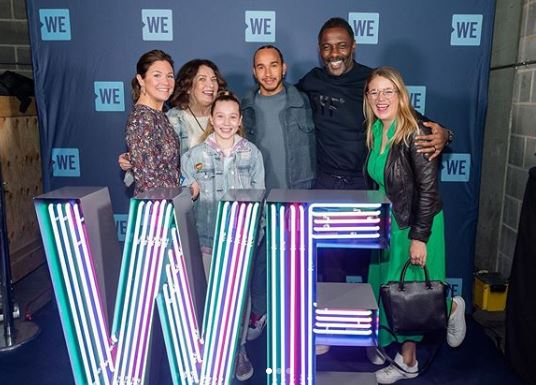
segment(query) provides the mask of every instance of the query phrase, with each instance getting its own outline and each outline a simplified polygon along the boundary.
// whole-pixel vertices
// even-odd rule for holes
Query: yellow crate
[[[473,290],[473,304],[479,308],[488,311],[504,311],[506,304],[506,300],[508,288],[508,284],[506,280],[501,277],[499,273],[483,273],[481,274],[477,274],[474,281]]]

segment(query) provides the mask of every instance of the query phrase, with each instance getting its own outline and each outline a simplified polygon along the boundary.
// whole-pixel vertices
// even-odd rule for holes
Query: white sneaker
[[[400,370],[392,364],[386,367],[375,372],[376,377],[378,384],[391,384],[404,379],[412,379],[418,377],[418,360],[414,366],[410,367],[403,362],[403,357],[398,352],[394,361],[402,368],[407,371],[416,373],[407,373]]]
[[[466,334],[465,309],[465,302],[463,298],[459,296],[455,296],[453,299],[457,306],[455,311],[451,314],[448,321],[447,334],[447,341],[448,345],[452,347],[456,347],[460,346],[464,339]]]
[[[247,340],[250,341],[257,339],[262,333],[266,325],[267,314],[266,316],[266,313],[259,318],[255,321],[251,320],[249,325],[248,327],[247,336]]]
[[[367,347],[366,348],[366,355],[368,359],[372,364],[377,365],[382,365],[384,364],[386,360],[383,354],[374,346],[369,346]]]
[[[330,346],[326,345],[316,345],[315,349],[316,353],[317,356],[325,354],[330,351]]]
[[[235,376],[238,381],[246,381],[252,377],[254,373],[254,370],[250,360],[249,359],[244,345],[242,345],[239,351],[236,359]]]

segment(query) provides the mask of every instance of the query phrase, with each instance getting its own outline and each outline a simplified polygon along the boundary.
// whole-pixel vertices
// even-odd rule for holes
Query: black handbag
[[[428,271],[425,265],[423,268],[425,277],[425,281],[417,281],[405,282],[405,275],[410,263],[408,259],[402,270],[400,277],[400,281],[390,281],[389,283],[381,285],[380,292],[381,299],[390,328],[393,333],[401,335],[424,334],[435,332],[445,332],[448,320],[446,300],[448,289],[448,285],[441,281],[430,281]]]

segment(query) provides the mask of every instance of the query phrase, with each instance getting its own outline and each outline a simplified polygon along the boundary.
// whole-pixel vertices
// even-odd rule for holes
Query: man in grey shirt
[[[265,169],[265,184],[267,190],[278,188],[283,189],[310,189],[315,179],[315,163],[316,165],[314,127],[311,108],[307,96],[299,91],[293,86],[284,81],[287,66],[279,49],[271,45],[258,47],[253,56],[253,73],[258,85],[250,90],[242,101],[242,120],[247,138],[259,148],[263,156]],[[266,323],[266,242],[263,237],[256,253],[251,281],[251,295],[252,303],[248,341],[259,337]],[[248,379],[254,373],[250,361],[246,362],[239,356],[236,368],[236,379]]]

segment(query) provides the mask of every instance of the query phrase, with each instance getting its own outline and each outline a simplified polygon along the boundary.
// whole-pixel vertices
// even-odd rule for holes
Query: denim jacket
[[[175,107],[166,112],[166,115],[174,130],[179,137],[180,143],[180,152],[181,156],[185,154],[190,148],[200,143],[199,137],[203,135],[203,133],[200,128],[196,127],[191,127],[186,119],[187,111]],[[193,132],[192,130],[197,130],[197,132]]]
[[[312,117],[312,111],[307,96],[288,83],[284,83],[287,95],[286,107],[281,112],[279,117],[284,133],[285,149],[273,149],[274,152],[280,152],[280,156],[284,156],[286,160],[287,179],[287,186],[291,189],[310,189],[315,178],[316,155],[315,129]],[[255,98],[258,92],[258,88],[250,91],[242,101],[243,124],[247,137],[251,142],[256,143],[256,133]]]
[[[213,133],[204,142],[194,147],[181,157],[181,171],[184,179],[181,185],[188,186],[197,181],[200,187],[200,195],[194,206],[197,227],[201,246],[212,247],[214,235],[218,203],[229,189],[264,189],[264,167],[261,153],[256,146],[244,138],[235,134],[235,143],[231,151],[226,174],[224,168],[224,155],[222,151],[217,145]]]

